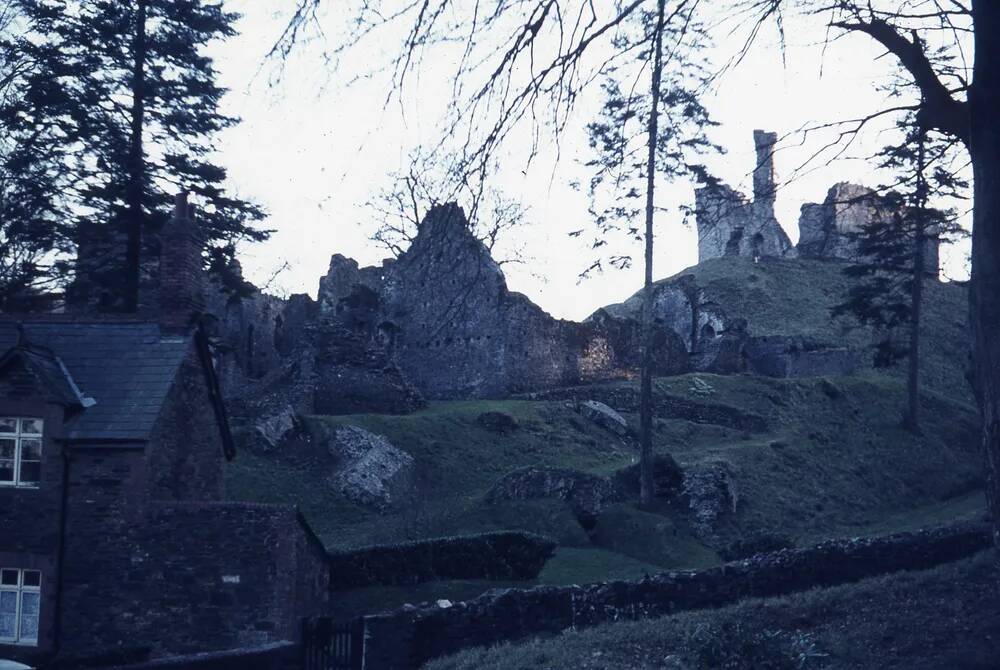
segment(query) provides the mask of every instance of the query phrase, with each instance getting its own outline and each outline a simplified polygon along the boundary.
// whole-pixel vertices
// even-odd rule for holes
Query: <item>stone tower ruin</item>
[[[793,248],[788,236],[778,223],[774,213],[776,191],[773,155],[777,137],[775,133],[755,130],[756,167],[753,172],[753,199],[749,200],[741,193],[721,182],[712,183],[696,190],[696,213],[698,233],[698,262],[721,256],[778,257],[787,255]]]
[[[775,217],[775,199],[777,191],[774,166],[774,150],[777,134],[756,129],[753,134],[756,153],[756,165],[753,171],[753,200],[717,180],[695,191],[699,263],[724,256],[744,256],[756,259],[771,257],[797,257],[853,261],[858,259],[857,241],[852,237],[871,222],[896,214],[884,197],[864,186],[842,182],[831,187],[822,203],[806,203],[802,205],[799,223],[800,239],[794,247]],[[925,269],[929,276],[938,276],[940,240],[936,234],[929,233],[925,253]]]

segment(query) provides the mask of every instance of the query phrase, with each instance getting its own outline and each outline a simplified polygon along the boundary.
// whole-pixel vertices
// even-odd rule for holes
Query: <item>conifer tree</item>
[[[216,71],[204,48],[213,41],[233,36],[236,15],[225,11],[221,4],[192,0],[18,0],[31,30],[26,46],[44,75],[23,92],[30,96],[46,82],[56,82],[66,103],[57,109],[38,104],[36,117],[64,127],[61,137],[74,177],[71,205],[77,245],[91,264],[77,267],[77,290],[91,298],[100,293],[107,308],[132,311],[138,308],[141,258],[150,240],[143,240],[160,226],[169,214],[171,194],[182,188],[193,194],[202,211],[199,218],[207,244],[230,254],[235,240],[263,240],[267,234],[252,225],[263,217],[260,207],[225,192],[225,170],[212,161],[213,142],[218,132],[238,121],[219,112],[219,102],[225,91],[216,82]]]
[[[54,287],[65,270],[65,253],[68,247],[68,229],[60,213],[60,194],[67,184],[68,172],[64,161],[62,135],[59,126],[33,114],[32,110],[44,105],[47,110],[57,109],[66,101],[59,93],[58,82],[43,79],[37,55],[31,52],[23,34],[24,22],[13,1],[0,3],[0,126],[7,131],[0,135],[0,311],[20,311],[31,309],[44,292]],[[24,95],[24,90],[31,90],[31,97]]]
[[[641,9],[621,25],[616,48],[636,47],[634,60],[607,70],[603,83],[604,103],[598,118],[587,126],[590,146],[596,157],[586,164],[595,171],[589,186],[591,209],[598,231],[593,247],[603,247],[614,232],[623,231],[644,244],[644,283],[641,320],[640,411],[640,491],[642,504],[650,505],[654,496],[652,450],[653,304],[653,261],[655,199],[656,184],[701,172],[692,162],[699,155],[714,148],[704,133],[713,124],[698,94],[708,79],[708,74],[695,60],[708,38],[692,7],[681,3],[667,13],[664,0],[660,0],[653,6]],[[610,264],[621,267],[632,263],[629,255],[621,254],[610,257]],[[637,84],[648,69],[648,87]]]
[[[929,135],[915,115],[910,114],[898,124],[906,135],[904,141],[886,148],[882,153],[882,165],[900,175],[901,189],[876,198],[877,212],[860,231],[852,235],[857,246],[857,260],[843,271],[854,280],[843,301],[831,310],[834,317],[850,313],[862,324],[873,327],[879,335],[875,348],[874,365],[887,368],[905,357],[908,363],[908,402],[902,423],[913,432],[920,432],[919,374],[920,368],[920,333],[923,286],[928,274],[936,275],[937,268],[930,266],[935,259],[927,256],[929,242],[944,235],[955,234],[960,230],[951,213],[928,207],[930,195],[955,195],[967,186],[949,170],[935,167],[951,145]]]

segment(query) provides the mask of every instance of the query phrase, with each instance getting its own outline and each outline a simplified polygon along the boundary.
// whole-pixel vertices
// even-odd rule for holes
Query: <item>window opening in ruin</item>
[[[0,641],[10,643],[28,645],[37,645],[40,603],[41,575],[40,571],[11,568],[2,568],[0,572]]]
[[[36,488],[40,480],[43,423],[42,419],[18,417],[0,417],[0,486],[9,486],[29,488]]]
[[[710,323],[705,323],[701,330],[701,336],[704,338],[714,338],[716,335],[716,331]]]
[[[759,232],[752,237],[752,251],[754,263],[758,263],[762,254],[762,249],[764,241],[763,235]]]
[[[734,229],[726,246],[725,255],[739,255],[740,249],[740,245],[742,240],[744,229],[742,227]]]

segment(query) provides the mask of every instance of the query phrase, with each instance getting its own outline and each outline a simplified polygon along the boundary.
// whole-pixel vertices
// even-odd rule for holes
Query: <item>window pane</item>
[[[4,585],[11,585],[16,586],[18,583],[18,570],[14,569],[3,569],[0,573],[0,582]]]
[[[43,423],[41,419],[21,419],[21,433],[38,434],[42,434],[42,425]]]
[[[0,615],[10,615],[12,616],[16,614],[16,605],[17,591],[0,591]]]
[[[24,592],[22,598],[20,640],[37,640],[39,611],[40,594],[33,592]]]
[[[14,455],[16,440],[14,439],[0,439],[0,459],[14,459]]]
[[[0,613],[0,638],[13,639],[15,636],[15,614],[6,614]]]
[[[5,482],[14,482],[14,464],[12,460],[8,461],[4,461],[0,460],[0,483]]]
[[[4,417],[0,417],[0,432],[11,433],[16,432],[16,419]]]
[[[21,446],[22,450],[21,457],[22,461],[27,460],[40,460],[41,458],[42,441],[38,439],[29,438],[27,439],[21,439]]]
[[[36,461],[22,461],[20,469],[20,483],[25,484],[37,484],[40,480],[40,474],[41,464]]]
[[[23,574],[23,585],[27,587],[36,587],[40,586],[40,571],[32,570],[25,570]]]

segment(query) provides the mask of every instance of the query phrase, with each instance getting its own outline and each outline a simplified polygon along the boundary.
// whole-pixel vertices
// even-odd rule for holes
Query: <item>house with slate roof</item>
[[[0,658],[33,664],[120,663],[199,652],[261,648],[297,641],[303,617],[322,613],[329,590],[324,548],[293,507],[225,501],[223,465],[236,456],[203,319],[200,246],[195,222],[181,199],[164,235],[157,311],[120,318],[43,315],[0,318]]]

